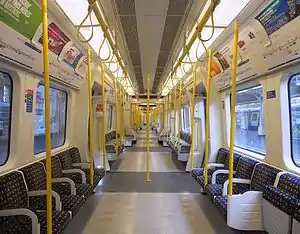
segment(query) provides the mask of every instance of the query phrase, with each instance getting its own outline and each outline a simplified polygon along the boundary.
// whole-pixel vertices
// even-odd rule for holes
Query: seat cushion
[[[295,205],[296,200],[295,197],[294,197],[287,193],[273,186],[269,186],[271,185],[267,186],[266,187],[263,193],[263,198],[282,211],[289,215],[292,215],[293,213],[293,209]]]
[[[31,221],[29,217],[25,216],[21,216],[5,217],[1,217],[0,228],[1,233],[7,233],[16,234],[20,233],[25,234],[31,234],[32,232]],[[52,233],[55,234],[59,234],[63,233],[64,230],[70,220],[70,213],[66,211],[53,211],[52,216],[52,224],[53,222],[52,229]],[[38,218],[40,224],[40,228],[41,234],[46,234],[47,230],[47,221],[46,217],[47,215],[46,211],[37,211],[36,214]]]
[[[204,168],[194,168],[195,169],[192,169],[191,174],[196,180],[197,176],[202,176],[204,171]]]
[[[227,217],[227,206],[228,198],[225,194],[225,196],[217,196],[215,199],[215,203],[217,207],[221,212],[224,217]]]
[[[105,174],[105,170],[101,168],[100,169],[96,168],[94,170],[94,187],[96,187],[100,181],[104,176]],[[82,170],[85,172],[86,176],[86,180],[89,185],[90,183],[90,169],[88,168],[83,168]]]
[[[205,185],[204,176],[197,176],[197,178],[196,179],[199,184],[202,188],[203,190],[205,187]],[[211,178],[212,178],[209,174],[208,176],[208,184],[211,184]]]
[[[300,201],[298,200],[295,206],[295,212],[294,217],[296,220],[300,222]]]
[[[214,199],[215,196],[219,196],[222,195],[222,191],[223,185],[221,184],[208,184],[205,189],[206,192],[208,196],[211,200],[215,200]]]
[[[76,193],[77,195],[81,195],[84,196],[85,200],[86,199],[92,194],[93,190],[93,186],[87,183],[85,184],[75,184],[76,189]]]
[[[62,204],[62,210],[67,211],[71,211],[73,216],[76,214],[79,209],[84,203],[84,197],[79,195],[60,195]]]

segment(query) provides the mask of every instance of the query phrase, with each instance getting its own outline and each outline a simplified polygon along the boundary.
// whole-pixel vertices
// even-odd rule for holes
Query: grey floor
[[[174,162],[170,152],[150,152],[151,182],[146,182],[146,152],[135,151],[131,152],[126,150],[116,162],[112,166],[111,170],[103,179],[98,186],[95,194],[91,196],[85,204],[76,215],[66,230],[65,234],[99,234],[182,234],[231,234],[236,232],[227,227],[224,219],[211,201],[205,196],[199,193],[199,185],[188,173],[184,172],[184,167]],[[146,147],[140,141],[138,147]],[[153,142],[153,147],[160,147]]]

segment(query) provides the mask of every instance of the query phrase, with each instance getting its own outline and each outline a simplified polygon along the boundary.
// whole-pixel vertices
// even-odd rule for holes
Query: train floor
[[[199,186],[189,173],[185,173],[183,165],[172,158],[171,153],[168,149],[158,145],[156,134],[151,134],[150,154],[151,182],[146,182],[146,156],[145,131],[138,132],[137,144],[133,147],[127,148],[118,159],[113,164],[110,170],[98,186],[95,194],[89,198],[87,202],[81,209],[70,224],[64,234],[82,233],[87,234],[190,234],[230,234],[236,232],[227,227],[224,219],[211,201],[205,196],[199,193]]]

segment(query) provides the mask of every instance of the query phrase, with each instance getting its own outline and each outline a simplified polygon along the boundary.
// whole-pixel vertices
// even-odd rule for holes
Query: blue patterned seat
[[[258,162],[258,161],[252,159],[247,157],[239,157],[239,159],[236,168],[236,173],[234,174],[234,178],[245,179],[246,179],[250,180],[254,167]],[[218,179],[218,174],[216,181],[218,183],[214,184],[214,183],[207,185],[206,190],[208,196],[209,196],[213,201],[215,196],[219,196],[222,195],[222,188],[220,192],[220,187],[223,188],[223,184],[228,180],[228,174],[223,174],[222,180]],[[234,186],[233,191],[235,193],[241,193],[249,189],[249,185],[241,184]],[[229,161],[225,164],[228,164],[227,168],[229,168]]]
[[[228,177],[229,163],[229,155],[227,156],[225,160],[224,168],[216,170],[211,174],[211,178],[209,175],[208,185],[207,186],[213,183],[214,184],[222,184],[226,181]],[[205,189],[204,179],[204,175],[197,177],[197,181],[200,185],[202,189],[206,191],[207,189],[206,187]],[[241,156],[239,154],[235,153],[234,154],[234,166],[233,164],[234,170],[235,170],[238,164],[239,160]],[[218,173],[215,180],[215,183],[212,182],[213,175],[215,174]],[[222,171],[227,171],[227,173],[219,173]]]
[[[31,233],[35,230],[32,229],[32,219],[28,215],[31,215],[37,222],[33,224],[33,228],[40,229],[40,233],[45,234],[46,232],[46,211],[43,210],[43,207],[38,207],[38,211],[30,207],[29,200],[28,192],[26,186],[22,173],[17,171],[15,171],[0,177],[0,233],[25,233],[23,234]],[[52,233],[58,234],[62,233],[70,220],[70,216],[69,212],[63,211],[55,211],[54,209],[52,217],[53,228]],[[12,212],[14,209],[17,213],[16,209],[20,209],[22,208],[25,213],[18,215],[17,214],[8,216],[1,213],[6,210]]]
[[[86,176],[86,183],[90,184],[90,169],[88,168],[83,168],[79,166],[74,166],[73,164],[71,155],[69,150],[56,154],[58,155],[56,155],[59,159],[63,170],[75,169],[79,169],[84,172],[84,173]],[[94,176],[93,187],[95,188],[98,184],[105,174],[105,170],[104,169],[100,170],[102,169],[94,171]],[[79,154],[79,151],[78,152]]]
[[[273,186],[267,186],[263,193],[263,205],[264,221],[267,232],[289,233],[290,229],[290,224],[292,220],[292,215],[294,215],[295,208],[297,204],[297,200],[300,199],[300,177],[289,173],[281,174],[278,182],[277,187]],[[281,225],[279,226],[274,224],[275,219],[280,221]]]
[[[249,175],[249,173],[243,173],[238,175],[245,177],[241,179],[248,179],[251,177],[251,181],[248,182],[250,183],[234,183],[233,188],[233,194],[242,194],[248,191],[258,191],[262,192],[264,191],[266,186],[274,184],[278,173],[282,171],[269,165],[262,163],[260,163],[255,166],[252,177],[251,176],[248,178],[244,178]],[[223,190],[222,188],[221,194],[215,196],[215,203],[217,207],[221,210],[222,214],[226,214],[225,217],[227,214],[227,195],[222,194]],[[243,166],[244,171],[248,167]],[[239,160],[241,161],[242,159]]]
[[[83,170],[86,173],[87,177],[87,182],[89,182],[89,176],[88,176],[90,173],[90,167],[89,163],[83,162],[82,162],[79,150],[77,147],[71,147],[73,148],[69,149],[69,153],[71,157],[72,161],[72,165],[73,164],[79,165],[74,167],[77,168],[79,168]],[[100,177],[100,181],[105,175],[105,169],[103,168],[98,168],[94,167],[94,174]]]
[[[35,163],[19,169],[23,174],[27,185],[28,191],[38,191],[46,189],[46,174],[44,166],[40,161]],[[62,205],[62,209],[66,211],[71,211],[73,215],[75,214],[84,203],[84,198],[79,195],[71,195],[70,192],[65,192],[64,188],[66,185],[62,182],[52,182],[52,189],[60,195]],[[37,197],[30,197],[29,201],[32,207],[46,209],[46,196],[41,196]],[[54,208],[54,202],[53,205]]]
[[[93,186],[89,184],[85,183],[83,185],[82,180],[82,176],[81,174],[76,172],[72,173],[64,173],[59,158],[56,156],[52,156],[51,159],[52,174],[52,178],[67,178],[72,180],[75,184],[76,191],[76,195],[79,195],[84,196],[85,200],[86,199],[92,194],[93,190]],[[57,188],[59,194],[71,194],[71,185],[65,182],[64,186],[59,186],[59,188]],[[46,160],[42,160],[41,162],[45,165],[46,165]]]
[[[229,153],[229,151],[228,150],[224,148],[220,148],[217,154],[216,160],[215,164],[216,163],[221,165],[222,163],[224,166],[222,166],[218,167],[219,168],[224,168],[225,165],[226,158],[228,157]],[[203,166],[202,168],[193,168],[191,172],[191,174],[196,180],[197,176],[203,176],[204,170]],[[208,174],[210,175],[214,174],[213,173],[217,168],[217,167],[212,167],[210,168],[209,166],[208,170]]]
[[[294,217],[293,215],[294,220],[293,221],[293,225],[292,230],[294,231],[291,233],[295,234],[299,234],[300,232],[300,200],[297,200],[296,205],[295,203]]]

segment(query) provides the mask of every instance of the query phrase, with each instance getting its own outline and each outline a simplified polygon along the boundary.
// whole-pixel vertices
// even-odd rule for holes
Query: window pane
[[[67,92],[53,88],[50,88],[50,111],[51,133],[51,145],[52,149],[63,145],[65,141],[66,119],[67,110],[66,112],[67,103]],[[45,151],[45,106],[44,84],[38,84],[36,95],[36,109],[35,124],[34,147],[34,153],[37,154]]]
[[[291,134],[291,138],[292,158],[294,162],[297,166],[300,166],[300,75],[298,74],[291,77],[289,83],[288,89],[289,89],[290,114]]]
[[[112,105],[108,105],[108,112],[107,117],[108,115],[107,120],[107,131],[110,131],[112,127],[112,117],[113,107]]]
[[[235,146],[239,147],[243,149],[256,152],[262,154],[264,154],[266,150],[265,145],[265,133],[264,114],[263,91],[261,86],[258,86],[236,92],[236,105],[235,112],[236,116],[235,120],[236,124],[235,132]]]
[[[11,108],[12,100],[12,82],[11,78],[8,74],[0,72],[0,165],[4,165],[6,162],[9,156],[10,138]]]

